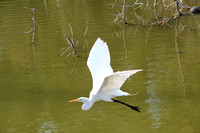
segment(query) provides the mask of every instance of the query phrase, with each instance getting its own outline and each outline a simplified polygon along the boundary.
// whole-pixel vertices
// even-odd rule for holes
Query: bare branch
[[[179,4],[178,0],[174,0],[176,1],[176,4],[177,10],[180,16],[182,15],[182,14],[179,8]]]
[[[116,16],[112,23],[116,24],[120,16],[121,18],[122,14],[118,11],[116,12],[119,14],[114,15],[116,14],[111,14],[114,16]]]
[[[131,5],[126,5],[124,6],[127,7],[133,7],[138,4],[144,4],[142,3],[138,3],[139,0],[135,0],[137,1],[133,4]],[[106,4],[108,5],[112,5],[112,7],[116,6],[123,7],[124,5],[114,4]]]
[[[144,21],[143,17],[142,17],[138,15],[137,14],[134,8],[134,13],[136,17],[139,21],[144,22]]]
[[[132,5],[126,5],[126,7],[134,7],[137,3],[138,5],[138,0],[136,0],[136,2]]]
[[[36,9],[34,8],[23,7],[26,9],[31,10],[32,13],[33,11],[33,15],[32,17],[29,13],[29,15],[33,21],[33,28],[29,30],[31,31],[26,32],[24,32],[19,28],[21,27],[18,27],[21,33],[26,34],[31,33],[29,32],[33,32],[32,43],[33,45],[35,40],[36,27],[36,23],[37,25],[36,20]],[[30,25],[29,26],[30,28]]]
[[[186,27],[190,29],[192,32],[193,30],[190,26],[186,25],[183,26],[179,28],[181,28],[180,31],[184,30],[185,28]],[[179,29],[178,28],[178,30],[179,30]]]
[[[149,4],[149,1],[147,0],[147,5],[152,13],[156,16],[157,19],[159,19],[159,17],[152,9]]]
[[[190,9],[192,8],[184,4],[178,0],[175,0],[184,8]]]
[[[74,46],[74,44],[72,40],[66,35],[65,36],[70,43],[77,57],[79,57],[79,56]]]
[[[121,6],[123,5],[113,4],[105,4],[108,5],[112,5],[112,7],[117,6],[123,7]]]
[[[124,4],[122,8],[122,20],[123,20],[126,25],[127,23],[125,19],[125,12],[126,0],[124,0]]]

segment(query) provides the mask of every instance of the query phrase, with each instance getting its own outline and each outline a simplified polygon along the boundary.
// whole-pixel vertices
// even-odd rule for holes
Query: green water
[[[126,133],[153,133],[157,132],[176,133],[196,133],[200,132],[200,84],[199,80],[200,72],[200,15],[188,15],[181,17],[179,21],[172,21],[168,27],[152,26],[141,24],[134,15],[133,10],[127,8],[127,19],[128,25],[122,24],[111,24],[115,17],[110,14],[116,13],[117,7],[113,8],[109,5],[114,1],[98,0],[100,1],[88,0],[65,0],[49,1],[45,0],[25,1],[20,0],[4,1],[0,0],[0,5],[0,133],[13,133],[17,132],[24,133],[34,132],[45,133],[74,133],[79,132]],[[133,105],[141,106],[141,114],[133,111],[126,107],[116,103],[98,102],[88,111],[81,111],[82,103],[69,103],[66,101],[83,96],[88,97],[90,91],[92,87],[92,79],[86,63],[89,52],[95,41],[99,37],[107,42],[110,50],[111,58],[111,64],[114,71],[134,69],[143,69],[143,71],[136,74],[128,79],[122,87],[123,90],[133,94],[139,92],[136,96],[122,97],[115,98]],[[36,20],[38,24],[36,31],[35,46],[31,45],[32,37],[32,33],[24,34],[20,32],[18,26],[23,31],[29,31],[32,26],[32,20],[29,15],[30,11],[23,7],[36,8]],[[78,41],[77,46],[77,50],[80,57],[78,58],[73,54],[69,55],[72,51],[68,51],[61,56],[64,48],[69,46],[65,37],[66,34],[75,41],[74,42]],[[143,14],[146,20],[152,20],[156,18],[148,10],[142,9],[137,10],[138,15]],[[173,15],[174,11],[169,12],[172,14],[165,13],[161,10],[157,10],[159,15]],[[200,5],[198,1],[185,3],[191,6]],[[69,23],[73,31],[73,35],[71,34]],[[187,26],[183,29],[186,24],[193,29],[192,31]],[[88,25],[88,29],[85,36],[84,34]]]

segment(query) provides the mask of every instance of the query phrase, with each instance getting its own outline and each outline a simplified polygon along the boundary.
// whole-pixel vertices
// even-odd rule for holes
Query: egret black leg
[[[138,112],[142,112],[138,109],[140,109],[139,106],[133,106],[126,103],[122,102],[118,100],[112,99],[114,103],[115,102],[120,103],[129,107],[134,110]]]

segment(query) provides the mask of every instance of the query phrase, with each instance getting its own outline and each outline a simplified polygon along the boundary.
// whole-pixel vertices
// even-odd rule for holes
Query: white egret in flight
[[[78,98],[78,99],[71,100],[68,102],[83,102],[82,109],[83,110],[89,110],[93,105],[96,101],[117,102],[125,105],[136,111],[140,112],[140,111],[138,106],[133,106],[117,100],[113,99],[114,97],[119,96],[126,96],[130,95],[130,94],[121,90],[120,89],[123,84],[126,80],[128,78],[132,75],[140,71],[142,71],[141,69],[135,70],[131,70],[114,72],[110,64],[110,55],[108,47],[106,42],[105,42],[99,38],[98,38],[92,48],[89,55],[87,62],[87,64],[91,73],[93,81],[93,87],[90,93],[89,98],[83,97]]]

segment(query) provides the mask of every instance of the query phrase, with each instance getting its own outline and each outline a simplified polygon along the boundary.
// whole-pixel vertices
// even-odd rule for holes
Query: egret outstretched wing
[[[116,72],[105,78],[101,87],[98,92],[98,94],[103,95],[104,95],[106,99],[104,100],[108,100],[115,97],[116,96],[128,95],[128,93],[126,92],[121,91],[120,89],[123,84],[126,80],[128,78],[132,75],[140,71],[142,71],[142,69],[137,69],[139,70],[134,70],[122,71]]]
[[[104,78],[113,73],[113,70],[111,66],[110,65],[110,55],[108,47],[106,42],[105,42],[99,38],[98,38],[92,48],[89,55],[87,62],[87,64],[91,73],[93,81],[93,88],[91,92],[90,91],[90,95],[94,94],[98,91],[101,86],[103,82]]]

